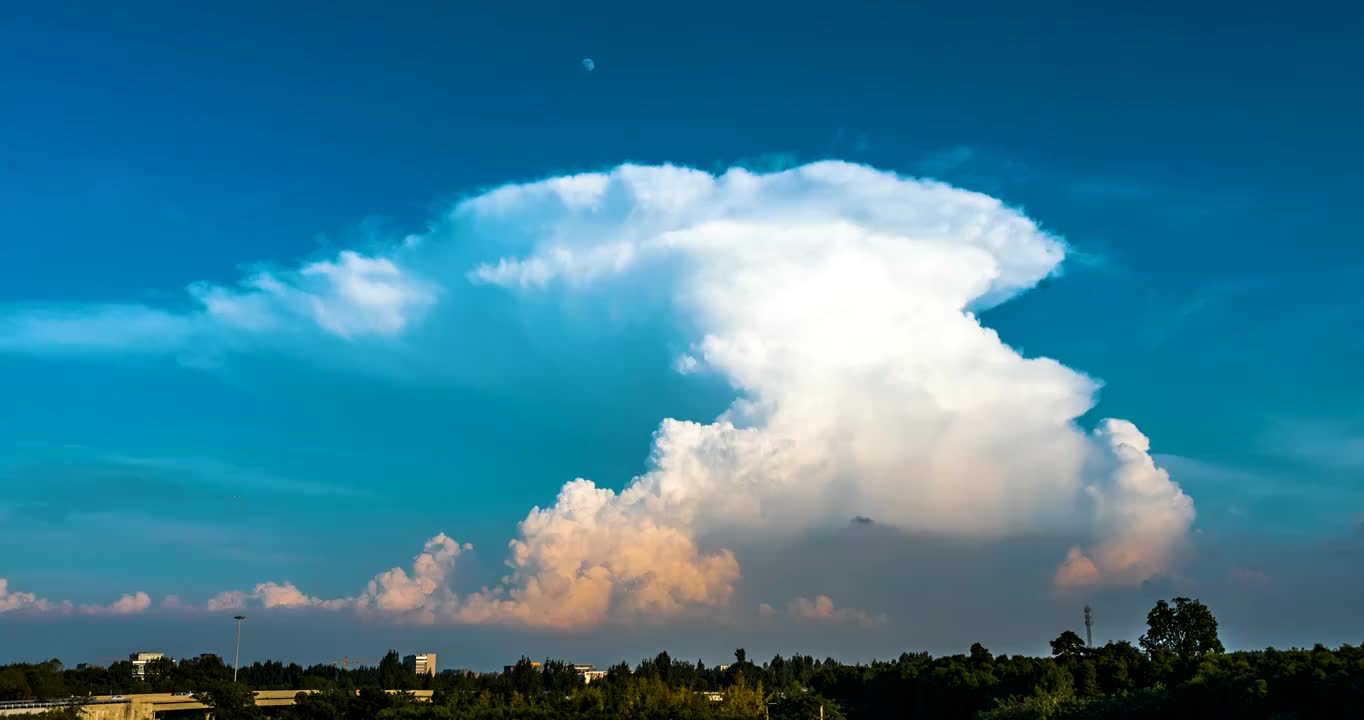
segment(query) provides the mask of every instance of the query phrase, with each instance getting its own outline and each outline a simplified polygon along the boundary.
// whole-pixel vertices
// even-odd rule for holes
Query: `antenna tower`
[[[1093,619],[1091,609],[1089,605],[1084,606],[1084,622],[1086,630],[1086,647],[1093,647],[1092,636]]]

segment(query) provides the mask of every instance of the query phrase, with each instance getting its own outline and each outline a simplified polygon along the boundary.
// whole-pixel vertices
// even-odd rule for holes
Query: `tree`
[[[1106,694],[1133,688],[1145,675],[1145,659],[1137,649],[1126,641],[1110,642],[1095,652],[1098,664],[1097,668],[1101,688]]]
[[[1149,656],[1162,650],[1171,652],[1182,661],[1190,661],[1209,653],[1220,654],[1225,650],[1218,637],[1217,621],[1207,606],[1196,600],[1181,597],[1175,598],[1173,607],[1164,600],[1159,600],[1147,616],[1148,632],[1140,637],[1139,643]]]
[[[247,685],[240,683],[226,682],[216,684],[193,695],[194,699],[210,708],[213,720],[258,720],[264,716],[255,701],[255,694]]]
[[[822,717],[826,720],[843,720],[844,716],[842,711],[838,704],[813,693],[789,693],[778,699],[771,707],[770,714],[771,720],[818,720]]]
[[[1058,659],[1066,660],[1082,656],[1086,649],[1084,641],[1074,631],[1067,630],[1050,643],[1053,656]]]
[[[168,686],[177,669],[176,663],[171,658],[161,657],[146,663],[143,672],[145,682],[154,689],[159,691],[169,689]]]
[[[322,692],[310,693],[301,692],[296,695],[294,705],[285,708],[283,716],[289,720],[343,720],[355,693],[338,690],[331,690]]]
[[[404,689],[407,684],[405,680],[406,672],[396,651],[390,650],[379,663],[379,685],[384,689]]]
[[[1072,665],[1073,684],[1076,695],[1083,698],[1094,697],[1102,694],[1100,686],[1096,667],[1093,661],[1085,660]]]
[[[746,650],[743,648],[736,649],[734,654],[735,656],[736,664],[742,664],[746,662]]]
[[[22,667],[13,666],[0,670],[0,701],[13,701],[30,699],[33,695],[27,676]]]

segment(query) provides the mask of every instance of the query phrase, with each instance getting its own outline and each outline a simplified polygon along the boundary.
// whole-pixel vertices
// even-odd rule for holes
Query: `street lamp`
[[[238,671],[239,667],[240,644],[241,622],[245,619],[245,615],[238,615],[234,617],[237,625],[236,636],[236,649],[234,655],[234,683],[237,682]]]

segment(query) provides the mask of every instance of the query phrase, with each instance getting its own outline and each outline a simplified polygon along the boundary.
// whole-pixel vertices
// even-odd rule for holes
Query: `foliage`
[[[262,712],[255,702],[254,691],[243,683],[221,682],[193,694],[194,699],[210,708],[213,720],[257,720],[262,717]]]
[[[1083,640],[1074,631],[1066,630],[1056,639],[1050,642],[1053,657],[1060,659],[1072,659],[1080,657],[1086,653],[1087,648]]]
[[[1218,637],[1217,621],[1209,609],[1199,601],[1180,597],[1174,600],[1175,604],[1172,608],[1165,600],[1159,600],[1147,616],[1148,632],[1139,639],[1140,646],[1149,653],[1159,650],[1172,651],[1178,659],[1185,662],[1196,659],[1208,653],[1222,653],[1224,649]]]
[[[755,663],[742,648],[735,652],[735,662],[722,669],[660,653],[631,667],[623,663],[609,668],[606,677],[585,685],[566,662],[522,659],[506,673],[476,675],[457,673],[418,677],[404,669],[393,651],[375,668],[305,667],[273,661],[241,668],[241,684],[231,683],[231,669],[212,656],[150,666],[145,680],[135,678],[128,663],[67,671],[58,660],[0,667],[0,700],[179,690],[197,691],[218,720],[254,720],[261,716],[247,689],[300,689],[294,705],[270,711],[282,720],[815,720],[822,706],[825,720],[878,720],[889,717],[953,720],[1072,720],[1227,717],[1272,720],[1349,717],[1364,705],[1364,646],[1223,653],[1212,613],[1199,602],[1179,598],[1153,608],[1140,649],[1125,641],[1089,649],[1069,630],[1052,642],[1052,658],[996,655],[977,642],[964,654],[936,658],[924,653],[905,653],[894,659],[854,665],[799,654]],[[428,703],[385,688],[391,690],[433,689]],[[73,720],[68,709],[59,708],[49,720]]]

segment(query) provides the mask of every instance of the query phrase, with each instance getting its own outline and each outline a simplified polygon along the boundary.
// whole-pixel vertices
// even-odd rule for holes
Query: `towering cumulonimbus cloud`
[[[150,332],[181,353],[197,337],[239,352],[287,336],[321,334],[370,353],[419,352],[421,339],[461,317],[451,307],[491,288],[525,298],[574,298],[576,307],[639,305],[670,316],[691,340],[673,364],[677,372],[718,375],[735,390],[736,402],[711,422],[663,419],[655,434],[648,471],[616,490],[579,478],[565,485],[553,505],[531,510],[510,545],[509,575],[495,588],[456,590],[455,559],[466,547],[440,534],[417,556],[411,572],[398,568],[379,574],[357,597],[322,601],[288,584],[263,583],[253,592],[223,593],[209,604],[226,609],[253,600],[281,607],[353,608],[419,622],[453,621],[571,627],[617,618],[675,615],[728,605],[743,574],[733,541],[742,534],[792,535],[859,516],[918,532],[980,539],[1046,531],[1076,539],[1054,574],[1058,586],[1141,582],[1167,569],[1194,519],[1193,503],[1151,459],[1148,440],[1130,421],[1104,420],[1091,432],[1076,423],[1093,405],[1098,382],[1049,358],[1023,356],[981,323],[978,313],[1017,296],[1059,271],[1067,246],[1027,217],[986,195],[841,162],[821,162],[766,175],[735,168],[718,176],[685,168],[633,166],[502,187],[461,202],[429,232],[373,258],[351,252],[289,272],[257,273],[233,288],[193,286],[200,308],[186,315],[126,306],[0,316],[0,327],[13,329],[0,348],[31,352],[50,347],[103,351],[141,345]],[[832,600],[793,606],[795,616],[815,617],[834,613]]]

